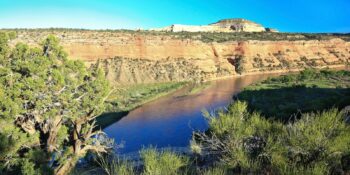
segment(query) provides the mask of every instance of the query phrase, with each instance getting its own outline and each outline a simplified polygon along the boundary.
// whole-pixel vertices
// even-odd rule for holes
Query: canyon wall
[[[105,69],[107,77],[111,82],[124,84],[145,83],[195,80],[202,81],[244,74],[250,74],[268,72],[281,72],[309,67],[315,67],[340,66],[349,64],[350,60],[350,42],[344,40],[336,37],[324,40],[298,40],[290,41],[286,40],[274,41],[260,41],[256,40],[238,41],[212,42],[203,42],[195,36],[189,39],[183,38],[178,38],[172,35],[165,35],[153,33],[149,34],[133,32],[84,31],[74,31],[42,31],[38,32],[30,31],[18,31],[18,36],[15,40],[11,41],[13,45],[21,41],[36,45],[49,34],[53,34],[57,36],[61,39],[61,43],[71,59],[79,59],[85,61],[87,65],[97,63]]]

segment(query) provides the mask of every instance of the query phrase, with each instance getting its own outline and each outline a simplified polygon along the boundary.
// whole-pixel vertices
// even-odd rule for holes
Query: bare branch
[[[55,95],[59,95],[68,87],[66,86],[65,85],[62,89],[55,93]]]

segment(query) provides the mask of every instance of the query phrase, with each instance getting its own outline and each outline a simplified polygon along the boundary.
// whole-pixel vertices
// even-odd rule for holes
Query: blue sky
[[[202,25],[211,23],[223,18],[245,18],[262,24],[267,27],[277,28],[281,31],[288,32],[350,32],[350,0],[51,0],[0,0],[0,28],[43,28],[56,27],[75,28],[98,29],[117,29],[124,28],[128,29],[160,27],[172,24],[189,24]]]

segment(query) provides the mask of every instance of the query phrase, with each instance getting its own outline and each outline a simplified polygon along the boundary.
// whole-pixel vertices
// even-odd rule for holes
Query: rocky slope
[[[12,41],[13,45],[20,41],[36,45],[49,34],[57,35],[61,40],[61,44],[68,53],[70,58],[83,60],[88,64],[95,63],[99,60],[99,65],[105,69],[107,77],[113,82],[125,84],[196,80],[207,80],[244,74],[279,71],[280,72],[309,67],[342,66],[350,63],[350,44],[348,35],[327,35],[323,36],[295,34],[268,34],[264,32],[260,34],[251,34],[247,35],[243,33],[239,35],[221,34],[208,34],[204,33],[190,34],[186,33],[172,34],[165,32],[102,31],[70,30],[55,29],[57,30],[17,30],[18,38]],[[247,39],[242,39],[243,35]]]

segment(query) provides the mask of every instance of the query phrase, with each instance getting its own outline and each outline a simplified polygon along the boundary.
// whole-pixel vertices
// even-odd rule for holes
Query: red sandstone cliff
[[[144,83],[164,81],[183,81],[192,79],[205,80],[213,79],[240,74],[277,71],[287,71],[293,69],[299,69],[307,67],[339,66],[349,64],[350,60],[350,43],[339,38],[335,37],[323,40],[304,40],[303,38],[296,40],[262,41],[254,40],[240,41],[212,42],[204,42],[194,36],[188,39],[181,38],[174,35],[168,35],[153,33],[148,34],[133,32],[85,31],[18,31],[18,38],[11,42],[15,43],[21,41],[30,43],[35,45],[46,36],[51,33],[56,35],[61,39],[61,43],[71,59],[80,59],[88,63],[94,63],[100,58],[100,66],[104,67],[110,80],[117,83]]]

